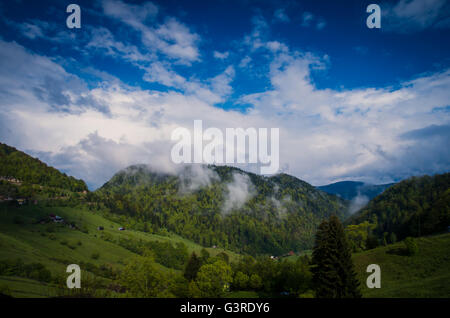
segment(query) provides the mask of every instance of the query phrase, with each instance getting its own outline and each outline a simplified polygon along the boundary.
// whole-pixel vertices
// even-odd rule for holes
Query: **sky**
[[[254,1],[250,0],[166,1],[143,2],[127,0],[63,1],[10,1],[0,2],[0,142],[13,146],[69,174],[86,181],[91,190],[99,187],[119,170],[133,164],[144,163],[162,171],[174,169],[169,156],[172,148],[171,132],[178,127],[193,129],[194,120],[202,119],[204,127],[231,128],[280,128],[280,171],[291,174],[314,185],[321,185],[344,180],[356,180],[371,183],[397,182],[410,176],[448,172],[450,167],[450,2],[444,0],[348,1]],[[381,29],[370,29],[366,26],[367,6],[375,2],[381,7]],[[66,8],[72,2],[81,7],[81,28],[68,29]],[[250,163],[241,167],[249,171],[257,172]]]

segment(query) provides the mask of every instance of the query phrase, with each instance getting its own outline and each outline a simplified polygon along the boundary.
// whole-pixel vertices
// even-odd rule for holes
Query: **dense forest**
[[[450,223],[450,173],[431,176],[413,177],[403,181],[389,188],[380,195],[375,198],[363,209],[358,213],[349,219],[346,223],[355,224],[363,224],[365,221],[372,224],[374,234],[379,238],[388,238],[393,236],[400,240],[410,236],[419,236],[432,234],[446,231],[447,227]]]
[[[164,228],[205,246],[215,245],[250,254],[268,253],[279,255],[291,250],[296,251],[312,247],[316,228],[322,219],[332,214],[345,218],[347,209],[346,202],[332,195],[327,194],[296,178],[285,174],[267,177],[245,172],[239,169],[225,166],[201,166],[195,171],[188,167],[176,175],[162,174],[153,171],[146,166],[140,165],[130,167],[118,173],[95,193],[95,200],[102,203],[114,213],[130,216],[146,224],[146,230],[155,232]]]
[[[75,192],[79,192],[87,190],[87,187],[84,181],[75,178],[62,173],[56,169],[48,166],[44,163],[14,148],[0,142],[0,177],[1,181],[12,179],[29,186],[33,184],[67,190]],[[2,186],[4,190],[15,192],[14,187],[3,182]]]

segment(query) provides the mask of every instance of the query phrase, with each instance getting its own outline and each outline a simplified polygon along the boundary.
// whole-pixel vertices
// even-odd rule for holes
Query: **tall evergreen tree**
[[[193,252],[190,257],[187,264],[185,269],[184,276],[188,281],[195,280],[198,272],[200,268],[202,265],[202,260],[198,257],[197,256],[195,252]]]
[[[360,298],[359,284],[351,257],[351,251],[344,232],[344,228],[342,224],[336,216],[332,215],[329,220],[323,221],[320,225],[317,232],[312,262],[314,266],[312,267],[314,289],[318,298]]]

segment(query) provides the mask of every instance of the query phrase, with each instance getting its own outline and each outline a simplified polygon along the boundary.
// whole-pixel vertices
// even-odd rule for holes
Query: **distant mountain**
[[[358,224],[367,221],[376,224],[375,232],[380,238],[384,235],[394,233],[398,239],[402,239],[408,236],[418,236],[425,235],[447,231],[447,227],[450,226],[450,173],[440,174],[440,175],[417,177],[413,177],[396,184],[392,186],[371,201],[367,206],[347,220],[347,223]]]
[[[86,191],[87,187],[84,181],[75,178],[62,173],[56,169],[48,166],[39,160],[30,156],[25,153],[0,142],[0,181],[3,185],[3,189],[7,185],[15,185],[22,184],[29,185],[33,184],[63,189],[75,192]]]
[[[266,177],[243,171],[234,167],[222,166],[187,166],[176,174],[159,173],[143,165],[136,165],[119,172],[95,193],[106,206],[112,211],[151,225],[153,231],[164,228],[206,246],[216,245],[253,254],[268,253],[279,255],[292,250],[296,251],[313,247],[315,229],[323,219],[334,213],[344,219],[348,210],[347,202],[337,197],[318,190],[311,185],[290,175],[282,174],[270,177]]]
[[[361,196],[367,197],[369,201],[372,199],[394,184],[394,183],[376,185],[372,184],[367,184],[362,182],[352,181],[341,181],[343,182],[338,182],[327,185],[321,186],[316,187],[325,192],[336,195],[344,199],[348,200],[352,200],[356,197]]]

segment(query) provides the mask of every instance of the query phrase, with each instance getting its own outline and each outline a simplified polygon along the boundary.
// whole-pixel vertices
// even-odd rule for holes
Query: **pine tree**
[[[334,214],[330,219],[322,222],[319,227],[317,232],[312,262],[314,266],[312,267],[314,289],[318,298],[360,298],[359,284],[351,257],[351,251],[344,232],[344,226]]]
[[[200,268],[202,265],[202,259],[198,258],[195,252],[193,252],[190,257],[187,264],[185,269],[184,276],[188,281],[195,280],[198,272]]]

